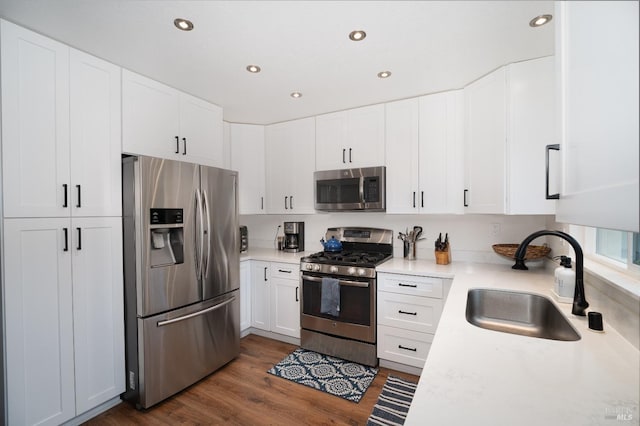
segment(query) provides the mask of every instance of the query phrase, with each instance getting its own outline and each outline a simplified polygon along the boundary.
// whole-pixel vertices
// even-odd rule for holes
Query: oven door
[[[321,313],[322,283],[322,276],[301,273],[301,328],[341,337],[372,343],[376,343],[376,279],[363,279],[335,277],[339,280],[340,288],[340,309],[337,316]]]

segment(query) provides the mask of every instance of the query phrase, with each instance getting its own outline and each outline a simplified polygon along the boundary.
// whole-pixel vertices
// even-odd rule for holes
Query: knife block
[[[436,264],[441,265],[446,265],[450,263],[450,255],[449,246],[448,243],[445,251],[434,251],[435,254]]]

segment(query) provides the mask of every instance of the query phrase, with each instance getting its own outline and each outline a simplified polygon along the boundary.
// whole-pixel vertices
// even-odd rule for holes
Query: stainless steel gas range
[[[376,267],[393,256],[393,230],[357,227],[328,228],[326,235],[328,241],[333,236],[342,243],[342,250],[334,252],[321,251],[301,259],[301,346],[307,349],[372,366],[376,366],[378,362],[376,344]]]

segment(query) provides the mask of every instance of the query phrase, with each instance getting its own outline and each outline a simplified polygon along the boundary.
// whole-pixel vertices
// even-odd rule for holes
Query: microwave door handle
[[[204,213],[206,220],[206,227],[202,233],[202,237],[206,239],[206,248],[207,246],[206,256],[203,252],[203,260],[204,278],[208,277],[209,273],[209,266],[211,262],[211,221],[208,198],[206,191],[202,191],[203,201],[203,207]]]

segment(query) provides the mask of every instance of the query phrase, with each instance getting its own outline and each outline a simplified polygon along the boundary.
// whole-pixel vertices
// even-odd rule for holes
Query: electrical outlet
[[[501,225],[498,223],[495,223],[491,224],[491,230],[492,236],[499,236],[501,231]]]

